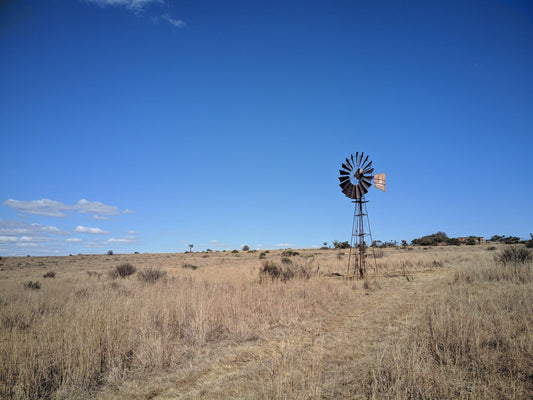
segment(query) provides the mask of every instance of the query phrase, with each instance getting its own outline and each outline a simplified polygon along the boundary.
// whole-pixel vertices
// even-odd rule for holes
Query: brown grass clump
[[[154,269],[151,268],[144,270],[138,272],[137,277],[140,281],[143,281],[149,283],[153,283],[161,279],[167,278],[166,277],[166,272],[158,269]]]
[[[110,273],[110,277],[115,278],[124,278],[133,274],[136,272],[136,269],[132,264],[128,263],[123,263],[114,268]]]
[[[260,282],[264,282],[269,280],[273,281],[276,280],[287,281],[294,278],[309,279],[314,271],[310,263],[297,262],[293,263],[288,257],[281,258],[282,266],[270,260],[264,261],[261,268],[260,267],[259,276]]]
[[[40,283],[37,281],[31,281],[31,280],[24,283],[24,288],[28,289],[37,290],[35,289],[40,289],[41,287]]]

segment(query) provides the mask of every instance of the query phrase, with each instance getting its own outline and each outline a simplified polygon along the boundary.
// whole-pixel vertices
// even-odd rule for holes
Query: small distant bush
[[[24,283],[24,287],[27,289],[36,290],[41,288],[41,286],[39,282],[38,281],[32,282],[34,281],[28,281]]]
[[[259,255],[259,259],[265,259],[266,257],[266,252],[261,252]]]
[[[496,250],[496,247],[494,246],[489,246],[487,249],[487,251],[492,251]]]
[[[139,254],[139,252],[137,251],[135,251],[134,254]]]
[[[242,247],[242,251],[249,251],[250,249],[251,248],[247,245],[243,245]]]
[[[136,268],[132,265],[128,263],[125,263],[118,265],[115,269],[111,271],[110,276],[113,278],[124,278],[133,274],[136,272]]]
[[[166,272],[158,269],[154,269],[150,268],[139,272],[136,277],[141,281],[143,281],[149,283],[153,283],[159,280],[160,279],[164,279],[166,276]]]
[[[182,268],[188,269],[195,270],[199,267],[195,265],[190,263],[183,263],[182,266]]]
[[[299,252],[291,250],[292,249],[288,249],[286,250],[285,250],[280,254],[284,257],[296,256],[299,255]]]
[[[235,249],[230,252],[234,254],[238,253],[240,252],[236,249]]]
[[[56,275],[55,272],[51,271],[49,271],[44,274],[43,273],[43,278],[55,278]]]
[[[113,251],[111,250],[110,249],[107,253],[107,255],[113,255]]]
[[[505,247],[502,251],[496,258],[497,262],[501,263],[503,265],[511,264],[516,266],[520,264],[528,263],[533,261],[533,252],[526,247],[519,245],[521,246],[509,246]]]

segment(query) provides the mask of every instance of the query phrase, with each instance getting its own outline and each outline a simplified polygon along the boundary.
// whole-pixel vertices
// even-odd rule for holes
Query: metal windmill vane
[[[366,203],[365,196],[372,184],[372,180],[374,180],[374,186],[378,189],[385,191],[385,186],[386,176],[383,172],[372,176],[374,169],[368,155],[365,157],[364,153],[357,152],[354,159],[353,154],[342,163],[339,173],[340,186],[345,196],[353,200],[355,207],[353,222],[347,273],[358,271],[362,278],[366,273],[367,261],[365,236],[370,236],[370,243],[372,243],[372,239]],[[376,267],[374,251],[373,253],[374,267]]]

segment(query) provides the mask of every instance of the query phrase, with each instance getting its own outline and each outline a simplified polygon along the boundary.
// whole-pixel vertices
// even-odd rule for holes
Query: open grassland
[[[261,257],[259,252],[170,254],[154,254],[3,258],[0,263],[0,397],[8,399],[45,398],[157,399],[238,398],[264,399],[383,398],[417,399],[454,398],[487,399],[499,398],[526,399],[533,398],[533,291],[531,262],[499,264],[493,259],[503,248],[490,251],[488,245],[377,250],[378,273],[371,271],[367,280],[345,279],[348,250],[299,250],[297,255],[284,255],[274,250]],[[265,261],[285,269],[287,280],[275,279],[260,273]],[[125,264],[135,267],[136,272],[123,278],[115,267]]]

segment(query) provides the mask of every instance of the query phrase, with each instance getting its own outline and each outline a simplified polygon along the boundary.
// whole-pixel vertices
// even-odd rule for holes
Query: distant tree
[[[206,252],[212,252],[212,249],[208,248],[207,250],[206,248]]]
[[[247,245],[243,245],[242,247],[242,251],[249,251],[250,249],[251,248]]]
[[[401,246],[405,248],[406,247],[408,246],[408,242],[405,240],[401,240]]]
[[[107,253],[107,255],[113,255],[113,251],[111,250],[110,249]]]
[[[333,243],[333,247],[336,249],[345,249],[350,248],[350,245],[348,241],[341,242],[336,240],[334,240]]]
[[[193,244],[189,244],[188,246],[189,248],[189,252],[192,253],[192,248],[195,246]]]
[[[327,242],[323,242],[323,246],[327,247]]]

